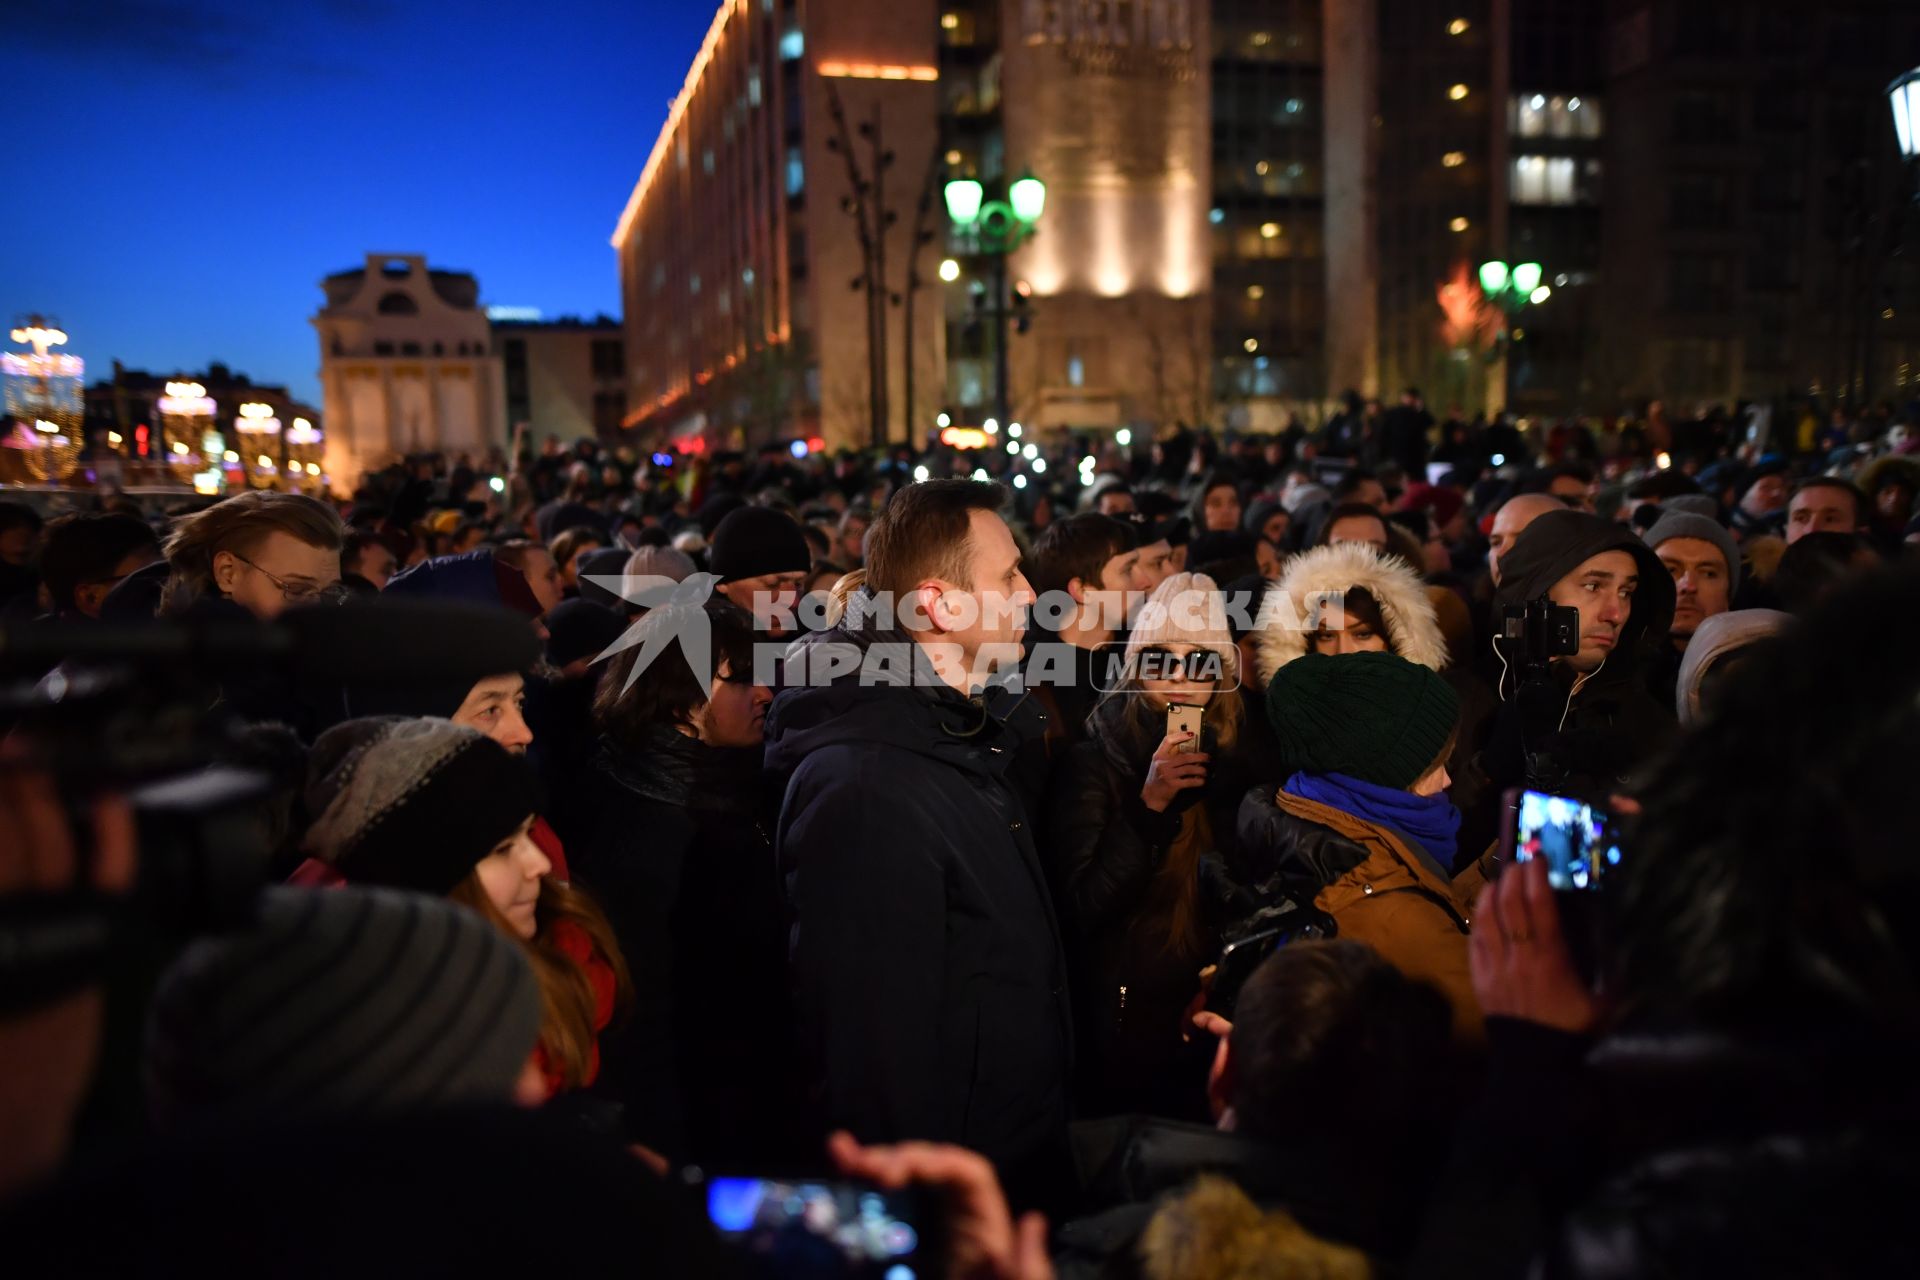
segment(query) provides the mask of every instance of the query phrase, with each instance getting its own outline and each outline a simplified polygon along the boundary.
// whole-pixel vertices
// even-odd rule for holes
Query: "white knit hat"
[[[1235,672],[1238,654],[1228,623],[1225,600],[1214,580],[1205,574],[1181,572],[1166,578],[1142,607],[1127,642],[1126,654],[1130,664],[1145,647],[1177,643],[1214,650],[1223,656],[1225,673]]]

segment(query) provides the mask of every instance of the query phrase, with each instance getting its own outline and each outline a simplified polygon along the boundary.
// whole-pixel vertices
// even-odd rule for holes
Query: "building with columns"
[[[369,253],[361,267],[331,274],[321,282],[327,302],[311,319],[319,336],[325,424],[325,468],[338,488],[351,489],[361,474],[409,452],[433,450],[477,454],[508,443],[501,359],[493,351],[489,322],[479,303],[479,285],[470,273],[430,269],[423,255]]]

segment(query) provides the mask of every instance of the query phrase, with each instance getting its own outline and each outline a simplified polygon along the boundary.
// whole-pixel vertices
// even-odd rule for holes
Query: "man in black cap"
[[[1494,598],[1495,653],[1503,703],[1481,762],[1494,782],[1509,787],[1525,781],[1583,797],[1604,798],[1670,739],[1676,728],[1672,704],[1662,705],[1646,690],[1643,667],[1648,642],[1665,643],[1675,610],[1675,579],[1649,546],[1625,527],[1595,515],[1568,510],[1547,512],[1528,525],[1501,558],[1501,582]],[[1528,679],[1528,657],[1519,641],[1504,638],[1504,612],[1542,599],[1579,611],[1578,651],[1549,658],[1544,681]]]
[[[776,640],[791,635],[799,627],[793,613],[811,563],[808,544],[796,521],[770,508],[742,507],[723,518],[715,529],[708,558],[711,571],[720,579],[716,592],[754,615],[757,630]]]

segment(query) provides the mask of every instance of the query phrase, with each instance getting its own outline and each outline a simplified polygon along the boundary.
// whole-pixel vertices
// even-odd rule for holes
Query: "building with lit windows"
[[[655,443],[677,440],[694,449],[790,437],[821,438],[834,447],[876,444],[881,428],[903,440],[906,403],[935,404],[944,362],[934,242],[913,237],[915,204],[937,162],[938,12],[932,0],[899,0],[881,7],[846,0],[723,0],[612,233],[623,300],[628,427]]]
[[[321,283],[327,301],[311,319],[319,336],[325,423],[325,470],[339,486],[350,488],[361,473],[418,450],[479,454],[507,442],[500,358],[493,354],[488,319],[479,305],[479,283],[470,273],[429,269],[423,256],[371,253],[362,266],[327,276]]]

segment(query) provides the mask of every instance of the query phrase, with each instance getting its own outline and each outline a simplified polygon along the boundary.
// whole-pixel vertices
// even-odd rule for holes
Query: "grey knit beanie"
[[[306,795],[308,811],[317,815],[304,841],[308,854],[335,867],[348,881],[446,895],[539,807],[537,779],[526,762],[474,729],[431,718],[374,717],[345,722],[321,734],[311,754]]]
[[[1643,539],[1648,547],[1656,552],[1662,543],[1673,538],[1691,538],[1711,542],[1721,550],[1727,562],[1730,594],[1738,590],[1741,576],[1741,558],[1739,550],[1728,530],[1717,521],[1709,517],[1683,511],[1666,510],[1647,531]]]
[[[507,1102],[540,1034],[542,1006],[538,983],[520,946],[475,912],[424,895],[377,889],[282,889],[264,892],[253,921],[243,932],[194,943],[164,976],[150,1012],[147,1064],[151,1102],[162,1123],[209,1115],[303,1116],[397,1111],[435,1105]]]

